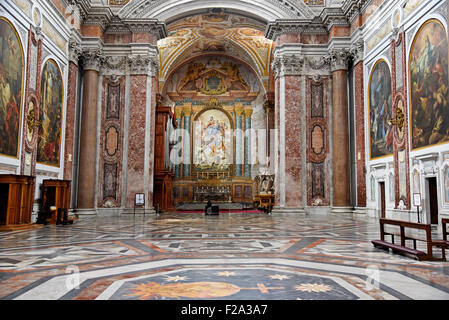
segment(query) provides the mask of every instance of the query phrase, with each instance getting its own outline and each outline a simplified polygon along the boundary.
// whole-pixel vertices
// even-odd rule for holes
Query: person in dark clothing
[[[208,215],[209,213],[208,214],[208,209],[212,207],[212,204],[210,200],[209,199],[205,207],[205,214]]]

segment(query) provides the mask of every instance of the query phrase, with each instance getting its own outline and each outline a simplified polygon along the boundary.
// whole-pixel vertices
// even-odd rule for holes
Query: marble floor
[[[378,220],[362,216],[312,215],[291,214],[223,213],[218,216],[206,216],[196,213],[168,213],[156,215],[82,216],[71,226],[45,226],[38,229],[0,233],[0,299],[7,300],[39,299],[52,300],[144,300],[151,299],[168,300],[173,299],[242,300],[401,300],[418,299],[449,300],[449,262],[422,262],[374,248],[370,241],[379,238]],[[437,235],[441,230],[436,229],[432,231]]]

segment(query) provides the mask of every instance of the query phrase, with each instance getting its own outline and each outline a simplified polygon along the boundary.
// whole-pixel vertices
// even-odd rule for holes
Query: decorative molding
[[[106,30],[112,20],[113,14],[111,10],[108,6],[104,6],[106,7],[90,7],[87,13],[87,14],[81,10],[80,11],[83,18],[83,20],[82,24],[87,25],[99,26],[103,32]]]
[[[331,60],[330,57],[326,56],[321,56],[319,57],[308,57],[306,58],[307,64],[311,69],[316,70],[330,70],[330,64]]]
[[[280,35],[287,34],[323,34],[327,34],[327,30],[325,26],[318,20],[314,18],[314,21],[303,19],[294,19],[290,20],[277,20],[274,22],[269,22],[266,27],[265,36],[266,38],[275,41]]]
[[[136,33],[136,32],[143,33],[149,33],[157,37],[158,40],[165,38],[168,34],[167,29],[165,23],[161,22],[156,19],[127,19],[122,22],[131,32]]]
[[[322,23],[327,30],[329,30],[334,26],[350,26],[349,21],[347,17],[341,8],[337,7],[330,7],[323,9],[323,10],[320,15],[320,16]]]
[[[153,76],[157,76],[159,69],[159,63],[156,57],[149,55],[141,56],[143,55],[131,55],[128,59],[128,66],[129,64],[131,74],[141,74]]]
[[[304,57],[301,55],[284,54],[278,56],[274,58],[274,60],[272,64],[272,68],[275,75],[275,77],[280,77],[288,75],[300,75],[304,64]]]
[[[109,79],[113,82],[117,81],[119,76],[117,73],[125,74],[128,69],[128,56],[106,56],[106,58],[103,65],[103,70],[102,70],[104,74],[109,75],[108,78]]]
[[[80,42],[76,39],[72,37],[69,39],[68,50],[69,48],[69,53],[68,57],[70,62],[72,62],[77,65],[78,65],[79,59],[82,54],[83,54],[83,50]]]
[[[153,18],[159,14],[172,8],[175,1],[159,0],[147,1],[149,0],[133,0],[121,9],[118,15],[126,18],[130,17],[143,18]],[[279,9],[278,14],[279,18],[295,19],[300,17],[307,18],[313,18],[315,14],[311,8],[301,0],[286,0],[282,1],[274,0],[265,0],[260,2],[259,7],[265,7],[274,6]],[[189,2],[181,4],[179,9],[186,12],[189,11]],[[237,8],[239,5],[239,1],[233,1],[233,7]],[[208,10],[207,6],[203,9],[204,13]],[[197,11],[202,9],[195,8]]]
[[[347,70],[348,66],[348,61],[351,56],[349,50],[345,49],[331,49],[328,54],[326,58],[330,60],[331,72],[333,72],[339,70]]]
[[[354,65],[361,61],[363,61],[364,57],[364,43],[363,39],[360,39],[351,45],[349,52],[351,57],[352,57],[354,64]]]
[[[98,72],[105,61],[106,59],[103,53],[102,49],[96,48],[98,49],[87,49],[82,52],[81,57],[83,64],[84,71],[85,70],[93,70]]]

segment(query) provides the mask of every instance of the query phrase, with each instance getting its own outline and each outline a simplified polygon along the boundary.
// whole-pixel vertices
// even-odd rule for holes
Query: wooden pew
[[[389,250],[390,248],[395,253],[410,255],[414,256],[417,260],[421,261],[425,260],[429,261],[445,261],[445,250],[447,246],[442,241],[444,240],[432,240],[431,231],[431,225],[429,224],[416,223],[410,222],[381,218],[379,219],[380,227],[380,240],[373,240],[372,242],[375,247]],[[395,244],[394,239],[395,233],[385,231],[385,225],[390,225],[399,226],[400,230],[399,237],[400,235],[400,244]],[[425,239],[410,236],[406,236],[405,232],[405,228],[410,229],[424,230],[426,235]],[[427,252],[421,251],[416,249],[416,241],[424,241],[427,245]],[[432,248],[434,247],[440,247],[442,251],[442,258],[434,258]],[[411,248],[406,245],[406,240],[413,240],[413,248]],[[392,239],[391,243],[385,240],[385,235],[391,235]]]

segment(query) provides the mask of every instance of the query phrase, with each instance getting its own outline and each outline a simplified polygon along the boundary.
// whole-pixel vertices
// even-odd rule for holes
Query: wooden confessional
[[[170,107],[158,106],[156,110],[155,139],[155,144],[154,161],[155,165],[154,172],[154,190],[153,194],[154,206],[156,210],[165,211],[174,211],[175,209],[172,195],[174,174],[173,171],[165,166],[166,160],[166,154],[165,149],[169,147],[165,144],[167,132],[167,122],[174,118],[172,113]],[[173,121],[175,128],[177,124]]]
[[[34,198],[35,177],[29,176],[6,174],[0,176],[0,231],[9,231],[32,227],[31,220]]]

